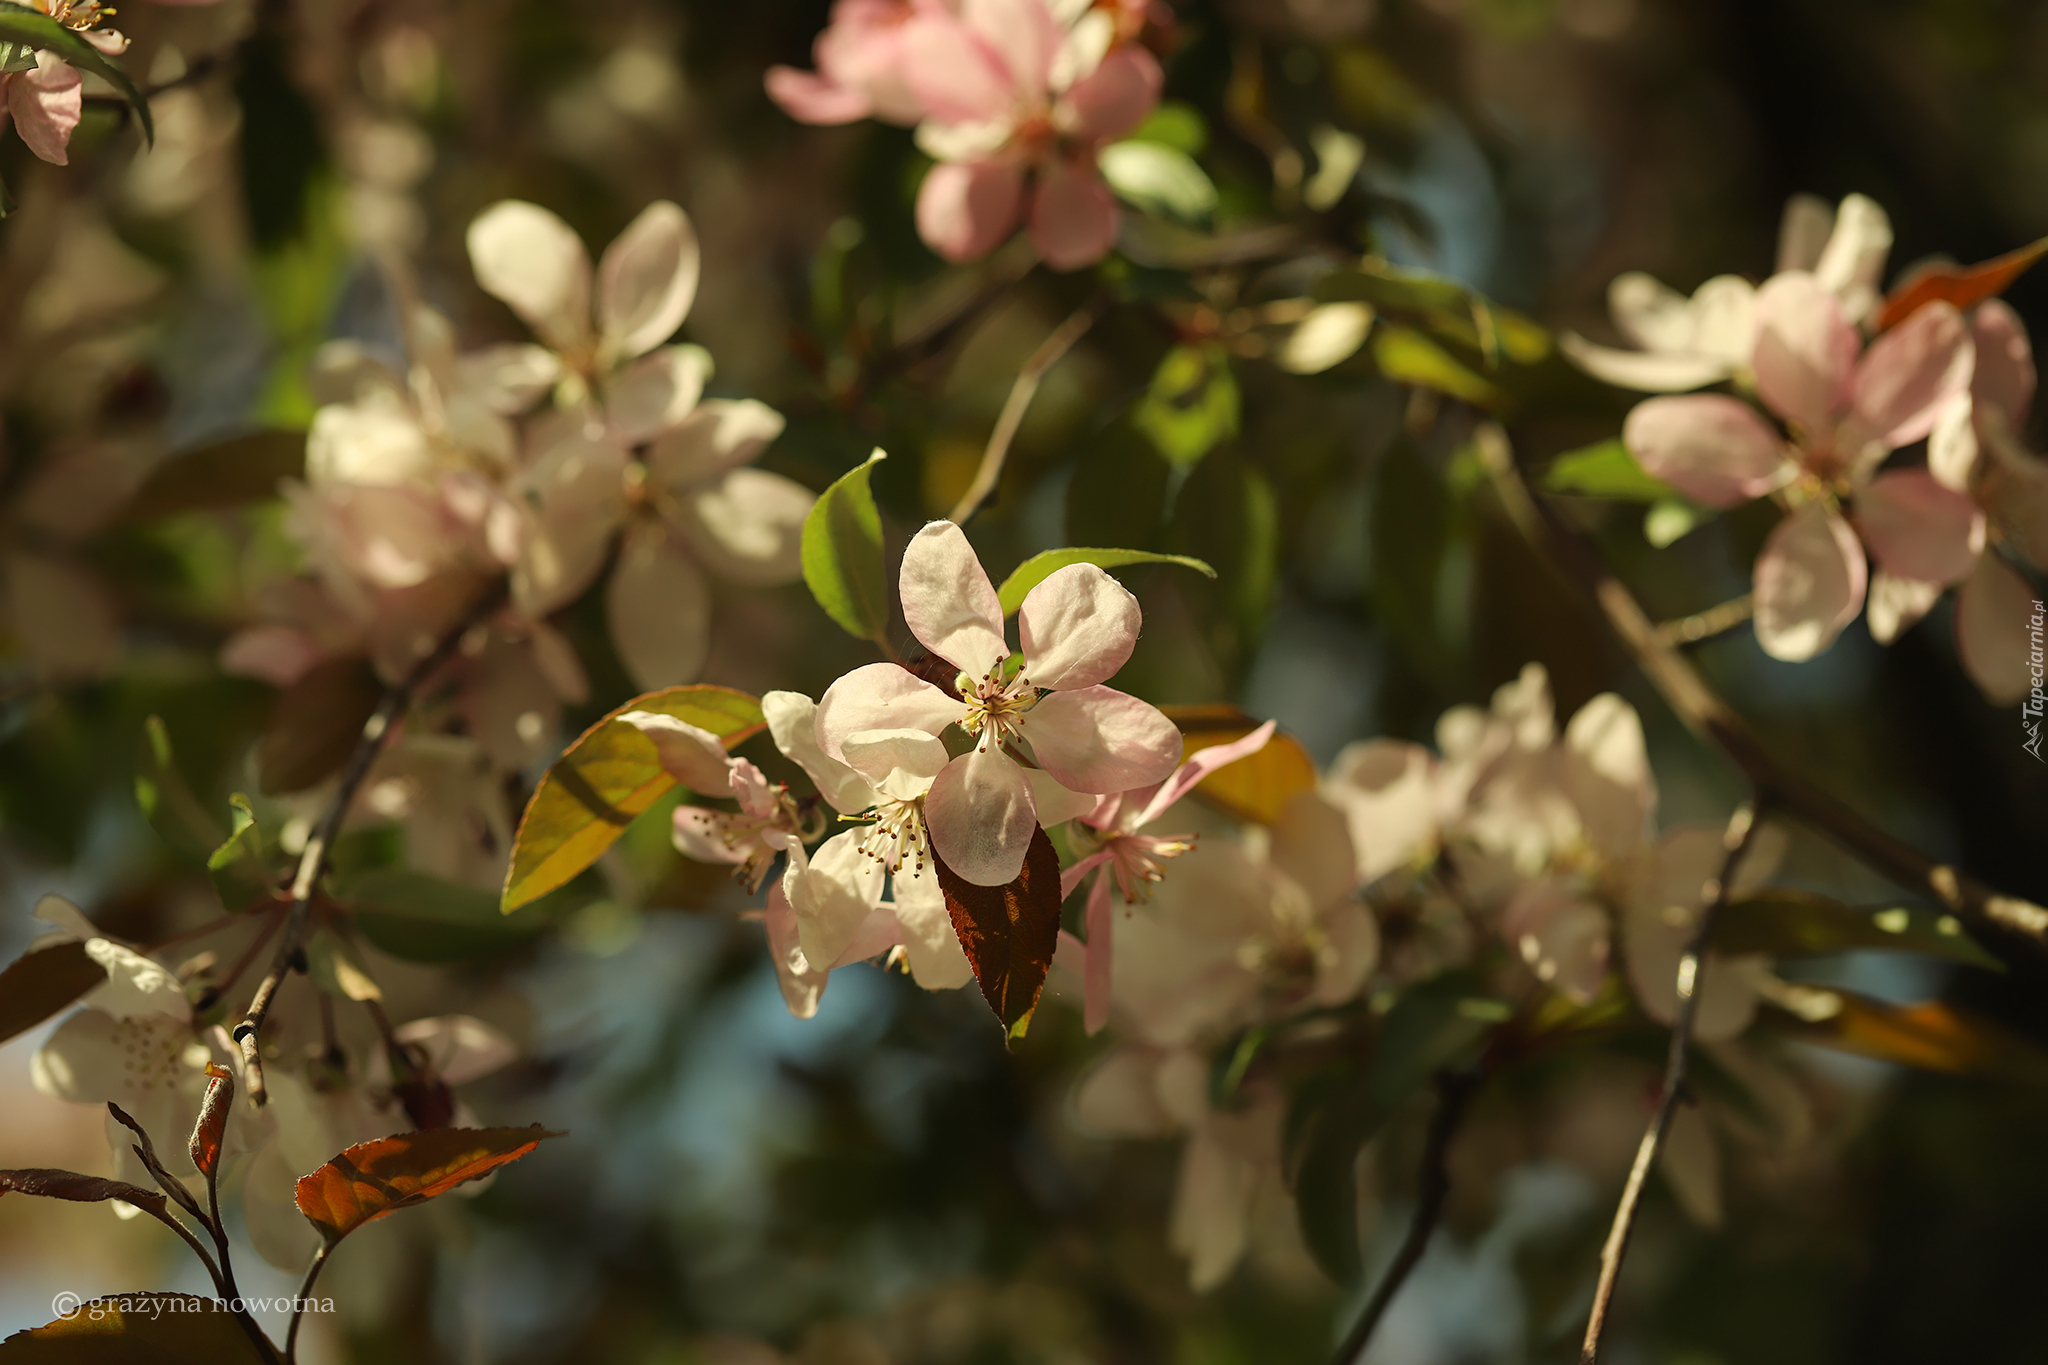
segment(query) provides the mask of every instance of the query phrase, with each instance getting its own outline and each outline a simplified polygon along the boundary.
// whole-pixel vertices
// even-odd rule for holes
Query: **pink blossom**
[[[79,72],[48,51],[39,51],[34,68],[10,72],[0,77],[4,90],[6,114],[11,117],[22,140],[38,158],[56,165],[68,165],[68,142],[82,115],[82,79]]]
[[[817,738],[824,753],[844,763],[846,742],[860,731],[913,729],[935,736],[956,723],[977,741],[969,752],[948,762],[933,782],[925,805],[933,847],[952,870],[981,885],[1002,885],[1017,877],[1034,829],[1080,812],[1041,809],[1041,803],[1082,794],[1123,793],[1164,780],[1178,763],[1182,746],[1177,728],[1150,704],[1102,685],[1129,659],[1142,615],[1135,598],[1096,565],[1066,565],[1031,590],[1019,610],[1021,666],[1011,674],[1001,603],[963,533],[951,522],[927,524],[904,552],[899,588],[906,623],[925,648],[960,671],[953,690],[937,688],[896,664],[870,664],[837,680],[818,704]],[[1028,750],[1042,776],[1033,779],[1013,754],[1018,745]]]
[[[1068,29],[1043,0],[964,0],[960,14],[929,13],[907,29],[902,40],[903,72],[926,115],[918,130],[919,145],[941,163],[928,174],[918,198],[916,218],[923,239],[949,261],[983,256],[1007,239],[1023,218],[1040,255],[1057,270],[1077,269],[1102,258],[1113,244],[1118,220],[1114,200],[1095,163],[1099,147],[1136,127],[1157,102],[1164,76],[1150,51],[1119,39],[1116,16],[1091,8]]]
[[[816,72],[806,72],[782,65],[770,68],[764,81],[769,95],[792,117],[811,124],[841,124],[868,117],[904,126],[915,124],[925,111],[905,77],[903,62],[906,35],[922,15],[951,13],[944,0],[836,0],[829,26],[816,39],[813,50]]]

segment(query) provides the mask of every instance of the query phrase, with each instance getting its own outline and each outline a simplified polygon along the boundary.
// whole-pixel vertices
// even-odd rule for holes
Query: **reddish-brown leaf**
[[[0,1195],[9,1192],[81,1202],[122,1201],[138,1207],[161,1211],[166,1197],[160,1192],[143,1189],[128,1183],[54,1168],[26,1168],[0,1171]]]
[[[1914,272],[1893,289],[1884,302],[1878,318],[1879,330],[1886,330],[1903,321],[1917,309],[1931,302],[1946,301],[1963,310],[2002,293],[2014,280],[2048,252],[2048,237],[2035,243],[1974,266],[1933,265]]]
[[[181,1294],[138,1292],[105,1297],[77,1305],[68,1315],[41,1327],[17,1332],[0,1342],[0,1365],[217,1365],[275,1365],[277,1354],[266,1345],[258,1347],[238,1317],[222,1301]]]
[[[354,1145],[296,1183],[296,1202],[302,1212],[331,1244],[363,1225],[403,1208],[424,1202],[531,1152],[543,1139],[564,1135],[536,1125],[521,1129],[445,1129],[401,1134]]]
[[[1295,797],[1316,787],[1317,775],[1313,759],[1293,736],[1277,731],[1262,749],[1208,774],[1195,791],[1236,817],[1270,825],[1276,822]],[[1256,729],[1262,722],[1229,705],[1182,705],[1161,708],[1183,733],[1184,759],[1206,748],[1232,742]]]
[[[212,1175],[218,1164],[234,1092],[232,1074],[224,1068],[209,1061],[206,1068],[209,1079],[188,1148],[193,1165],[203,1174]]]
[[[989,887],[970,883],[932,856],[953,925],[986,999],[1012,1038],[1022,1036],[1040,994],[1057,943],[1061,902],[1059,858],[1044,830],[1036,827],[1019,877],[1005,886]]]
[[[4,1042],[51,1017],[107,978],[104,968],[87,956],[83,942],[72,941],[29,952],[0,972],[0,1042]]]

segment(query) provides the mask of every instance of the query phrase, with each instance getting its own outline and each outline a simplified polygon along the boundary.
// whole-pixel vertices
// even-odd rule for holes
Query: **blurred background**
[[[94,101],[61,169],[0,142],[17,209],[0,227],[0,547],[64,564],[103,631],[42,631],[17,567],[0,688],[0,947],[10,959],[35,934],[34,899],[61,890],[122,936],[153,942],[205,917],[205,882],[166,855],[133,801],[145,717],[162,716],[205,803],[245,789],[275,694],[214,666],[259,582],[293,558],[276,504],[136,518],[120,502],[167,452],[311,419],[307,362],[331,338],[401,344],[383,259],[402,256],[467,346],[525,337],[513,315],[474,286],[462,242],[471,218],[506,196],[546,205],[600,249],[650,200],[672,198],[695,220],[706,265],[684,335],[716,357],[711,394],[763,399],[790,419],[762,464],[818,490],[882,445],[874,487],[896,542],[963,492],[1018,369],[1064,316],[1102,291],[1120,301],[1046,378],[975,539],[994,574],[1055,543],[1178,550],[1218,566],[1214,584],[1167,568],[1131,571],[1147,629],[1121,685],[1159,703],[1229,702],[1280,721],[1322,762],[1365,735],[1429,740],[1436,717],[1543,662],[1563,713],[1611,688],[1642,710],[1669,820],[1720,820],[1742,785],[1660,706],[1565,583],[1533,560],[1464,462],[1475,411],[1391,380],[1366,353],[1308,380],[1221,350],[1179,393],[1161,391],[1160,361],[1242,300],[1278,294],[1304,255],[1369,251],[1449,275],[1546,326],[1609,341],[1607,282],[1642,269],[1686,292],[1715,273],[1767,275],[1786,198],[1867,193],[1892,214],[1894,271],[1934,255],[1976,262],[2048,234],[2048,9],[2014,0],[1173,0],[1165,108],[1217,189],[1216,238],[1283,224],[1293,255],[1189,270],[1184,241],[1131,233],[1104,266],[1064,276],[1006,254],[947,268],[917,240],[910,211],[925,161],[905,129],[794,124],[762,92],[769,64],[808,65],[825,3],[685,0],[322,0],[174,9],[136,0],[119,18],[157,95],[158,142],[146,152],[114,101]],[[1094,1139],[1071,1121],[1070,1088],[1100,1047],[1058,1003],[1009,1051],[973,991],[926,994],[895,973],[842,971],[812,1021],[789,1017],[739,889],[669,853],[658,816],[635,827],[602,883],[557,907],[559,933],[435,968],[525,1046],[525,1059],[467,1092],[484,1119],[572,1129],[470,1201],[382,1222],[337,1255],[307,1358],[399,1362],[1302,1362],[1323,1360],[1353,1309],[1293,1241],[1283,1200],[1233,1278],[1198,1296],[1165,1239],[1178,1145]],[[1803,1141],[1728,1164],[1715,1227],[1654,1191],[1625,1278],[1611,1359],[1689,1365],[2046,1359],[2048,1091],[1837,1058],[1818,1065]],[[1593,1054],[1557,1058],[1489,1092],[1454,1155],[1451,1217],[1367,1358],[1390,1365],[1574,1360],[1597,1253],[1655,1067]],[[2048,901],[2048,777],[1956,667],[1948,607],[1883,649],[1858,624],[1813,664],[1775,664],[1740,630],[1700,647],[1700,664],[1782,756],[1892,831],[2014,893]],[[86,1207],[0,1201],[0,1330],[44,1323],[52,1293],[199,1286],[169,1235]],[[718,586],[708,683],[817,691],[870,654],[827,623],[803,590]],[[1769,522],[1737,514],[1653,552],[1629,507],[1574,508],[1659,617],[1736,597]],[[1948,971],[1861,954],[1812,963],[1813,973],[1895,1001],[1960,1000],[2023,1037],[2048,1038],[2041,972]],[[1629,400],[1550,358],[1519,369],[1498,410],[1525,464],[1614,435]],[[17,1167],[99,1159],[100,1119],[32,1090],[28,1065],[48,1026],[0,1046],[0,1158]],[[632,695],[593,599],[563,615],[594,684],[568,735]],[[1390,1131],[1367,1158],[1386,1178],[1372,1254],[1383,1261],[1405,1223],[1420,1125]],[[38,495],[38,470],[89,443],[107,507]],[[1794,874],[1879,898],[1881,885],[1818,843],[1796,845]],[[2048,326],[2048,274],[2008,294],[2031,327]],[[1146,433],[1161,405],[1193,428],[1191,458]]]

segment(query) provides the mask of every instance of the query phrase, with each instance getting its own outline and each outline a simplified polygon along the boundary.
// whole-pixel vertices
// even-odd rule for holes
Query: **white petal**
[[[250,1162],[243,1183],[242,1213],[250,1243],[265,1262],[280,1269],[300,1273],[321,1244],[320,1236],[296,1205],[294,1194],[297,1178],[306,1172],[295,1171],[288,1163],[278,1142],[265,1143]]]
[[[1950,399],[1937,414],[1929,436],[1928,471],[1942,486],[1967,493],[1980,453],[1975,427],[1974,399],[1967,394],[1959,394]]]
[[[490,346],[459,356],[456,369],[459,385],[473,397],[494,411],[511,416],[525,411],[549,391],[561,376],[560,358],[544,347],[521,343]]]
[[[1189,1286],[1199,1293],[1215,1288],[1225,1280],[1242,1257],[1247,1244],[1252,1202],[1256,1189],[1256,1171],[1214,1136],[1207,1124],[1192,1135],[1184,1148],[1168,1231],[1170,1246],[1189,1261]]]
[[[1687,1216],[1705,1228],[1718,1228],[1722,1221],[1719,1155],[1710,1126],[1698,1104],[1681,1104],[1673,1113],[1658,1167]]]
[[[885,795],[899,801],[912,801],[924,796],[933,781],[950,760],[944,742],[929,733],[914,729],[859,731],[847,736],[842,746],[847,764]]]
[[[752,462],[782,433],[786,421],[773,409],[754,400],[733,401],[713,399],[699,402],[692,412],[656,439],[647,457],[651,477],[677,496],[685,496],[694,485],[710,482],[724,472]]]
[[[1835,213],[1833,207],[1817,195],[1801,192],[1789,197],[1782,216],[1778,240],[1775,271],[1812,271],[1819,262],[1834,229]]]
[[[556,350],[576,350],[590,335],[591,268],[586,248],[573,229],[552,213],[533,204],[509,200],[496,203],[470,224],[466,242],[477,282],[486,291],[506,303]]]
[[[1344,361],[1358,351],[1371,327],[1374,315],[1370,305],[1340,302],[1319,305],[1296,325],[1278,352],[1277,363],[1288,372],[1302,375],[1321,373]]]
[[[1617,327],[1640,347],[1653,352],[1678,352],[1691,348],[1693,327],[1690,303],[1686,297],[1644,272],[1630,271],[1614,278],[1608,289],[1609,312]]]
[[[850,946],[870,914],[881,902],[885,876],[881,866],[860,849],[861,831],[847,831],[830,839],[802,864],[793,855],[781,885],[797,917],[800,945],[808,962],[833,963]]]
[[[1809,502],[1792,511],[1771,534],[1755,566],[1756,637],[1766,653],[1777,659],[1796,662],[1814,657],[1827,647],[1862,608],[1868,567],[1856,536],[1839,514],[1819,502]]]
[[[160,1016],[183,1022],[190,1018],[190,1005],[175,975],[163,965],[101,936],[85,940],[85,954],[104,969],[108,979],[85,995],[81,1003],[121,1020]]]
[[[924,805],[933,849],[953,872],[978,885],[1003,886],[1019,876],[1037,822],[1029,787],[1017,764],[1004,753],[977,748],[950,763],[934,782]]]
[[[1030,768],[1022,770],[1032,794],[1034,808],[1040,825],[1049,829],[1085,814],[1099,804],[1096,794],[1075,792],[1063,786],[1043,769]]]
[[[1003,613],[995,590],[963,532],[951,522],[935,521],[922,528],[905,549],[899,580],[900,596],[906,624],[925,648],[976,679],[984,677],[1010,653],[1004,638]]]
[[[716,481],[697,485],[686,498],[687,514],[678,518],[677,527],[686,534],[705,566],[721,577],[748,586],[774,586],[794,581],[800,575],[802,529],[816,496],[800,483],[769,471],[741,467],[729,472]]]
[[[1151,1049],[1126,1044],[1111,1051],[1084,1075],[1074,1089],[1071,1110],[1077,1126],[1092,1136],[1132,1138],[1154,1138],[1171,1135],[1180,1126],[1160,1103],[1153,1084],[1161,1055]]]
[[[605,391],[605,413],[616,435],[628,445],[640,445],[678,426],[695,410],[711,366],[707,354],[695,346],[673,346],[660,349],[633,362],[609,383]]]
[[[1616,862],[1635,853],[1642,847],[1657,798],[1640,719],[1632,706],[1616,694],[1604,693],[1592,699],[1574,715],[1565,732],[1565,748],[1570,761],[1566,769],[1566,784],[1579,811],[1589,843],[1601,856]]]
[[[901,929],[901,938],[913,979],[924,989],[935,991],[962,987],[972,979],[972,970],[959,940],[935,874],[928,869],[923,875],[898,875],[894,882],[894,912]]]
[[[1347,815],[1359,884],[1366,884],[1435,850],[1443,817],[1434,793],[1438,780],[1436,759],[1425,747],[1406,742],[1382,739],[1353,743],[1337,756],[1325,784],[1325,793]]]
[[[433,1074],[448,1085],[461,1085],[500,1070],[518,1056],[518,1045],[503,1031],[473,1016],[457,1014],[418,1019],[398,1026],[392,1033],[399,1041],[421,1049]]]
[[[1018,616],[1020,645],[1024,658],[1021,675],[1032,685],[1044,689],[1074,689],[1102,683],[1115,674],[1131,656],[1142,622],[1142,612],[1135,597],[1100,567],[1090,564],[1072,564],[1055,571],[1031,590],[1022,603]]]
[[[1867,611],[1867,619],[1872,636],[1879,644],[1890,644],[1902,633],[1926,615],[1945,589],[1942,583],[1899,577],[1879,570],[1872,574]]]
[[[790,691],[772,691],[762,694],[761,706],[777,749],[804,769],[829,804],[842,814],[855,814],[873,807],[876,795],[867,782],[847,765],[825,754],[817,739],[816,724],[817,706],[808,697]]]
[[[1590,1003],[1605,975],[1609,948],[1606,912],[1567,882],[1548,880],[1530,883],[1517,892],[1502,912],[1501,933],[1525,963],[1541,980],[1581,1004]]]
[[[635,525],[623,540],[606,594],[607,618],[614,647],[637,687],[646,690],[693,681],[700,673],[709,650],[711,601],[708,585],[691,556],[656,522]]]
[[[1273,827],[1270,851],[1272,865],[1302,888],[1312,909],[1319,910],[1349,898],[1357,888],[1356,861],[1343,811],[1320,794],[1310,791],[1296,796]]]
[[[1022,732],[1039,764],[1064,786],[1072,791],[1105,794],[1128,791],[1163,781],[1178,765],[1182,749],[1181,735],[1171,721],[1150,704],[1113,689],[1099,685],[1047,694],[1025,715]]]
[[[710,732],[668,715],[633,710],[619,717],[619,721],[638,730],[654,744],[663,768],[689,789],[700,794],[721,798],[729,794],[730,763],[722,740]]]
[[[542,616],[574,600],[588,588],[602,568],[613,533],[625,514],[624,475],[627,452],[569,414],[564,419],[545,424],[536,432],[541,453],[521,479],[517,493],[537,507],[529,524],[529,534],[513,573],[514,601],[526,615]]]
[[[1884,209],[1862,194],[1850,194],[1841,201],[1831,235],[1812,271],[1822,285],[1844,299],[1850,321],[1860,321],[1875,301],[1885,262],[1893,241],[1893,231]]]
[[[1569,332],[1558,337],[1560,349],[1584,371],[1616,387],[1655,393],[1682,393],[1728,379],[1734,367],[1722,357],[1680,352],[1649,352],[1624,350],[1597,345]]]
[[[819,701],[816,714],[816,735],[820,747],[827,756],[843,761],[843,741],[858,731],[914,728],[936,736],[965,715],[966,704],[894,663],[877,663],[860,667],[836,680]]]
[[[612,355],[622,358],[638,356],[667,339],[683,321],[693,302],[699,278],[700,258],[698,242],[688,216],[672,202],[658,200],[645,209],[605,251],[599,269],[597,312],[602,342]]]
[[[786,1006],[793,1017],[801,1019],[814,1017],[830,972],[812,967],[802,951],[796,917],[785,896],[781,880],[770,888],[763,918],[771,953]],[[801,847],[793,850],[792,867],[801,859]]]
[[[1698,354],[1719,357],[1735,368],[1747,366],[1754,346],[1756,288],[1740,276],[1724,275],[1711,278],[1698,287],[1692,300],[1694,330],[1692,348]]]

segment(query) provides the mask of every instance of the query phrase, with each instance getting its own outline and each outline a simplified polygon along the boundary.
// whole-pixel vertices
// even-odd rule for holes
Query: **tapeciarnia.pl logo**
[[[2029,644],[2028,664],[2031,680],[2031,692],[2022,707],[2022,722],[2028,736],[2022,747],[2039,761],[2048,762],[2042,751],[2044,709],[2048,709],[2048,692],[2044,692],[2044,672],[2048,672],[2048,665],[2044,665],[2044,603],[2038,599],[2033,604],[2029,627]]]

